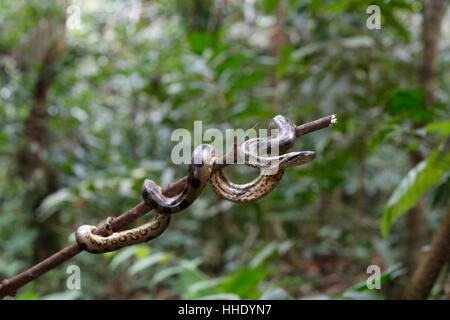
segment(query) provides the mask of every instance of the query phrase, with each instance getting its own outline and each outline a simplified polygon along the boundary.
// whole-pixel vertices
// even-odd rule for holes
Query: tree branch
[[[0,284],[0,300],[7,296],[15,296],[18,289],[68,260],[81,252],[80,247],[75,243],[61,250],[39,263],[27,270],[17,275],[10,279],[3,280]],[[120,230],[137,218],[152,210],[145,202],[141,202],[133,208],[113,219],[112,226],[114,230]],[[325,128],[337,122],[335,115],[331,115],[302,125],[296,127],[296,138],[308,133]],[[162,192],[167,196],[173,196],[183,191],[186,182],[187,176],[177,181],[168,185]],[[216,171],[234,162],[237,159],[233,158],[234,161],[229,161],[232,154],[236,155],[235,147],[223,156],[222,164],[215,164],[212,170]],[[105,236],[107,235],[104,225],[96,231],[96,234]]]

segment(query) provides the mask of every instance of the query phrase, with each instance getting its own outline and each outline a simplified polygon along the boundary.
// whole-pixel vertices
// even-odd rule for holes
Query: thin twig
[[[77,244],[77,242],[61,250],[27,270],[17,275],[10,279],[3,280],[0,284],[0,300],[7,296],[15,296],[18,289],[68,260],[81,252]],[[141,202],[133,208],[113,219],[112,226],[114,230],[120,230],[137,218],[152,210],[145,202]],[[336,122],[336,115],[331,115],[296,127],[296,137],[321,129],[325,128]],[[187,176],[177,181],[168,185],[162,192],[167,196],[173,196],[181,192],[185,187]],[[212,171],[216,171],[236,161],[236,144],[234,148],[224,155],[221,164],[215,164]],[[96,230],[96,234],[106,236],[107,234],[104,226]],[[229,161],[231,156],[233,156],[233,161]]]

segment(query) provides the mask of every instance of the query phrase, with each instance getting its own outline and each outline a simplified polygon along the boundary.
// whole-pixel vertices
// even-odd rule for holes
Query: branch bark
[[[7,296],[15,296],[18,289],[68,260],[81,252],[80,247],[75,243],[61,250],[27,270],[17,275],[10,279],[3,280],[0,284],[0,300]],[[145,202],[141,202],[133,208],[113,219],[112,226],[114,230],[120,230],[137,218],[152,210]],[[325,128],[336,122],[335,114],[325,117],[296,127],[296,138],[308,133]],[[172,196],[182,192],[186,183],[187,177],[184,177],[179,180],[168,185],[162,192],[167,196]],[[234,162],[226,161],[233,154],[237,154],[231,149],[223,158],[222,164],[216,164],[212,170],[216,171]],[[106,236],[107,234],[104,225],[97,230],[96,234]]]

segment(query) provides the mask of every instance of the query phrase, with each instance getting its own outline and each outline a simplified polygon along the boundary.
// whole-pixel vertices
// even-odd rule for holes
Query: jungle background
[[[102,1],[1,0],[0,11],[0,280],[12,277],[73,242],[75,229],[82,224],[100,225],[108,216],[118,216],[141,201],[140,188],[146,177],[164,186],[186,175],[188,165],[175,166],[171,161],[171,132],[179,127],[193,131],[193,120],[203,120],[203,128],[266,128],[271,117],[281,113],[299,125],[335,113],[339,123],[301,137],[291,150],[314,150],[318,154],[312,163],[288,170],[280,184],[271,194],[252,204],[235,204],[220,200],[208,186],[191,207],[175,215],[165,233],[151,242],[100,255],[82,253],[20,289],[15,299],[401,299],[413,283],[413,276],[424,257],[433,249],[431,239],[440,226],[448,244],[450,231],[442,226],[449,213],[449,160],[448,151],[450,86],[450,16],[447,1],[244,0]],[[441,265],[428,299],[450,299],[449,263]],[[258,171],[241,165],[226,168],[226,173],[241,183],[258,175]],[[81,290],[66,289],[67,269],[72,264],[81,268]],[[382,273],[380,290],[369,290],[366,285],[369,265],[378,265]],[[368,5],[380,6],[381,28],[371,30],[366,26]],[[152,212],[132,223],[134,227],[149,221]]]

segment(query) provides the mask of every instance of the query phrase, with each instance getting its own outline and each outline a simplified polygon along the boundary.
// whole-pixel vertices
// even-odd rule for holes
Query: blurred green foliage
[[[102,255],[81,254],[19,290],[17,299],[290,299],[305,298],[328,299],[383,299],[390,296],[392,287],[405,285],[398,280],[407,242],[404,218],[393,224],[424,193],[426,197],[428,222],[434,231],[449,202],[448,152],[442,149],[449,132],[450,81],[450,29],[443,29],[434,107],[426,109],[418,78],[421,58],[421,1],[256,0],[243,2],[222,0],[210,1],[72,1],[81,8],[81,29],[65,29],[66,47],[50,67],[55,77],[47,91],[45,120],[48,128],[46,148],[37,150],[45,165],[56,172],[57,191],[47,192],[42,181],[45,173],[38,165],[27,175],[19,156],[22,149],[34,150],[24,131],[47,50],[53,45],[55,32],[64,28],[60,21],[65,9],[60,1],[0,1],[0,279],[11,277],[36,263],[37,247],[47,256],[74,241],[73,231],[81,224],[100,224],[107,216],[116,216],[140,202],[140,186],[147,176],[163,186],[186,174],[188,166],[175,166],[170,160],[172,131],[181,127],[193,132],[193,120],[203,120],[203,128],[267,128],[268,121],[279,112],[299,124],[335,113],[340,121],[332,127],[302,136],[292,150],[315,150],[318,157],[310,164],[289,170],[276,190],[256,203],[238,205],[219,200],[209,187],[188,210],[174,216],[167,232],[151,242]],[[378,264],[383,271],[383,290],[366,290],[367,265]],[[66,268],[73,263],[81,267],[81,290],[66,290]],[[382,30],[366,29],[366,8],[370,4],[380,5]],[[255,176],[255,171],[242,165],[226,169],[227,174],[242,182]],[[413,151],[429,159],[417,166],[409,160]],[[137,219],[135,226],[147,222],[148,216]],[[43,201],[33,200],[39,194]]]

